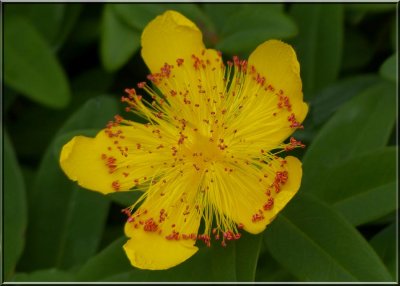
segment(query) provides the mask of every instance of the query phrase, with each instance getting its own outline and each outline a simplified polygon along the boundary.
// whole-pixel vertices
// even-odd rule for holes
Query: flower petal
[[[198,194],[196,185],[199,185],[199,178],[195,176],[195,172],[186,169],[183,174],[176,170],[171,173],[161,177],[159,181],[150,187],[146,194],[146,199],[125,225],[125,233],[130,239],[124,246],[125,251],[132,265],[138,268],[156,270],[167,269],[183,262],[197,252],[198,248],[194,246],[197,238],[197,234],[201,218],[200,208],[196,208]]]
[[[233,173],[227,173],[221,168],[215,170],[216,173],[214,181],[219,185],[219,194],[216,193],[209,197],[213,200],[213,203],[219,207],[225,215],[231,218],[238,224],[243,224],[246,231],[255,234],[262,232],[265,228],[284,207],[296,193],[300,186],[302,174],[301,162],[296,157],[288,156],[283,160],[287,162],[282,166],[283,159],[277,159],[273,161],[262,170],[250,164],[245,167],[233,169]],[[287,180],[282,184],[280,184],[278,192],[275,191],[273,183],[278,173],[282,174],[285,170],[287,173]],[[272,197],[272,203],[268,203]]]
[[[258,46],[254,52],[249,57],[246,83],[240,96],[245,99],[240,107],[241,113],[228,124],[232,130],[235,130],[235,140],[229,144],[237,150],[250,150],[246,152],[253,156],[262,149],[268,151],[275,148],[287,138],[301,125],[308,111],[308,106],[303,101],[302,86],[300,75],[299,64],[294,51],[291,46],[280,41],[274,40],[269,40]]]
[[[142,46],[142,56],[146,64],[152,73],[159,72],[160,68],[166,63],[174,65],[177,59],[183,59],[189,62],[193,53],[194,54],[199,55],[205,48],[202,39],[202,34],[198,27],[192,22],[181,14],[175,11],[167,11],[163,14],[158,16],[147,25],[142,34],[141,40]]]
[[[160,143],[159,139],[155,138],[150,129],[139,124],[135,124],[131,126],[122,126],[103,130],[98,133],[95,138],[91,138],[80,136],[75,137],[63,146],[60,157],[60,165],[63,170],[71,180],[77,181],[80,186],[91,190],[100,192],[105,194],[117,191],[125,191],[150,179],[156,168],[162,168],[167,155],[162,151],[150,154],[142,149],[153,147]],[[136,145],[140,142],[142,147],[139,151]]]

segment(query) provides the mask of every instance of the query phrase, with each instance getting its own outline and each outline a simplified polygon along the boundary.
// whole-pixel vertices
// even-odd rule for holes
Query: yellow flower
[[[253,234],[261,233],[265,228],[299,190],[302,174],[301,163],[296,157],[280,158],[277,154],[303,145],[292,137],[289,143],[283,143],[301,124],[309,109],[303,101],[302,85],[299,73],[299,65],[292,47],[278,40],[269,40],[258,46],[246,62],[233,56],[233,61],[224,65],[220,53],[204,46],[201,32],[194,23],[175,11],[167,11],[149,23],[142,33],[142,57],[152,73],[148,78],[153,84],[138,83],[139,89],[126,89],[127,96],[122,98],[128,105],[126,109],[144,118],[149,123],[143,124],[124,119],[119,116],[94,138],[77,136],[63,147],[60,158],[61,167],[69,177],[83,187],[106,194],[112,192],[129,190],[134,187],[145,192],[137,202],[125,211],[128,217],[124,232],[130,238],[123,247],[133,266],[144,269],[167,269],[184,261],[197,252],[196,242],[200,240],[209,246],[211,242],[225,246],[228,242],[239,238],[241,229]],[[205,225],[199,231],[201,219]]]

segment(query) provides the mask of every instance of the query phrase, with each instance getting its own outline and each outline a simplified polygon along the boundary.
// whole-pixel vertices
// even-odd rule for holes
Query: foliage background
[[[3,263],[3,281],[398,281],[396,270],[397,197],[396,156],[397,152],[396,37],[397,4],[106,4],[102,3],[68,4],[6,4],[2,5],[4,63],[3,70]],[[128,193],[104,196],[81,189],[67,179],[59,169],[58,158],[61,146],[76,134],[95,135],[115,114],[123,112],[119,99],[124,89],[144,80],[148,72],[140,56],[140,34],[147,22],[166,9],[176,9],[195,21],[202,30],[207,45],[221,50],[226,58],[236,54],[245,57],[260,43],[270,38],[279,38],[293,45],[300,61],[305,100],[310,104],[310,112],[305,123],[305,130],[296,134],[308,147],[295,155],[302,157],[304,176],[300,192],[263,234],[255,236],[248,235],[224,249],[218,245],[202,249],[186,263],[167,271],[141,271],[130,266],[122,250],[124,217],[119,211],[136,199],[136,194]]]

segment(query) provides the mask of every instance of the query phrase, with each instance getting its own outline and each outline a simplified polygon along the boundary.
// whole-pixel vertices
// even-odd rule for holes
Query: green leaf
[[[392,223],[392,224],[388,226],[381,231],[373,237],[370,241],[371,246],[373,247],[384,263],[393,277],[394,282],[396,278],[396,273],[398,268],[396,266],[396,261],[398,253],[396,245],[397,245],[396,240],[396,223]]]
[[[33,4],[27,3],[23,4],[12,4],[7,6],[5,10],[6,14],[6,17],[13,17],[18,16],[25,19],[33,26],[35,30],[39,32],[41,36],[45,39],[48,44],[52,47],[56,46],[57,39],[60,35],[60,31],[63,27],[63,21],[67,6],[67,5],[59,3],[55,4],[47,3],[46,4],[40,3],[35,3]]]
[[[255,281],[260,282],[289,282],[298,281],[288,270],[283,267],[272,257],[268,251],[265,251],[260,257],[258,262]]]
[[[394,82],[396,82],[398,78],[397,76],[396,67],[396,62],[397,64],[396,58],[396,54],[394,54],[387,59],[385,61],[381,66],[379,70],[379,74],[384,78]]]
[[[128,191],[111,193],[106,195],[106,197],[110,199],[110,200],[119,204],[125,207],[127,207],[133,205],[140,197],[143,193],[142,191],[135,190],[133,191]]]
[[[255,277],[258,259],[260,252],[261,245],[263,236],[261,234],[257,235],[254,235],[243,232],[241,238],[235,242],[236,250],[236,275],[237,281],[255,281]]]
[[[322,90],[317,94],[311,103],[311,110],[313,121],[316,125],[321,125],[335,113],[339,107],[367,88],[377,83],[380,79],[377,75],[373,74],[360,74],[362,75],[357,75],[344,79],[338,81],[328,86]]]
[[[294,199],[267,229],[264,233],[268,249],[274,258],[285,267],[294,275],[303,281],[337,282],[344,281],[362,281],[366,282],[377,281],[390,281],[391,277],[377,255],[360,234],[346,220],[327,205],[310,196],[298,194]]]
[[[69,5],[65,5],[65,10],[63,14],[63,17],[60,29],[59,30],[57,36],[55,40],[56,48],[59,49],[71,33],[76,24],[81,13],[83,8],[82,4],[72,3],[67,4]]]
[[[392,147],[388,147],[381,150],[351,159],[330,169],[325,172],[321,171],[317,176],[313,178],[312,184],[307,191],[327,202],[331,204],[340,212],[354,225],[359,225],[367,223],[383,217],[396,209],[396,148]]]
[[[297,27],[291,19],[283,13],[276,12],[276,9],[271,9],[269,5],[257,5],[257,7],[249,6],[242,8],[225,20],[224,28],[222,29],[221,40],[217,43],[216,48],[224,52],[231,54],[240,54],[246,56],[260,44],[269,39],[277,38],[282,39],[286,39],[294,36],[297,32]]]
[[[342,57],[344,16],[342,4],[293,4],[289,13],[294,19],[299,30],[297,37],[292,40],[300,62],[304,93],[306,101],[312,99],[317,91],[334,81],[337,77],[340,69],[340,65]]]
[[[346,9],[351,10],[360,11],[364,11],[370,13],[379,13],[384,12],[391,11],[396,9],[396,4],[394,3],[356,3],[352,4],[346,4],[345,7]]]
[[[89,134],[93,135],[100,128],[116,113],[116,101],[105,97],[101,97],[90,101],[72,116],[59,131],[58,136],[65,134],[52,141],[42,160],[33,187],[29,216],[31,222],[28,228],[27,245],[21,267],[29,271],[42,268],[55,267],[66,269],[83,262],[96,252],[101,240],[104,226],[107,217],[109,202],[105,197],[98,193],[81,189],[64,174],[59,166],[59,157],[61,146],[75,135],[82,135],[86,133],[81,129],[96,129]],[[66,132],[74,132],[69,134]]]
[[[5,133],[4,141],[3,162],[4,166],[3,205],[3,216],[4,214],[3,223],[3,260],[3,272],[5,280],[9,280],[13,274],[17,263],[22,253],[25,242],[25,233],[28,219],[27,214],[27,205],[24,180],[15,154],[11,142],[7,133]]]
[[[354,70],[363,68],[370,63],[374,55],[375,47],[369,42],[367,37],[357,29],[347,28],[346,30],[345,28],[344,39],[343,56],[341,62],[341,69],[345,71]]]
[[[106,277],[125,272],[132,270],[132,266],[130,265],[129,261],[124,252],[122,246],[128,240],[124,237],[121,237],[108,246],[100,252],[95,256],[91,258],[78,270],[77,275],[77,280],[82,282],[89,281],[98,281]]]
[[[37,271],[30,273],[18,273],[13,277],[12,281],[15,282],[72,282],[77,281],[73,273],[67,272],[52,268],[53,269],[46,269]]]
[[[127,63],[128,61],[140,47],[140,33],[136,30],[127,25],[119,19],[118,15],[114,11],[111,4],[106,4],[103,11],[101,41],[100,46],[102,65],[109,71],[113,71],[117,70]]]
[[[33,100],[48,107],[55,108],[63,108],[69,103],[70,97],[69,85],[64,70],[51,50],[49,46],[37,31],[27,22],[21,18],[11,17],[6,17],[4,35],[4,80],[7,85]]]
[[[383,82],[372,86],[359,94],[340,108],[331,119],[327,122],[314,139],[303,158],[304,173],[302,187],[305,190],[312,188],[314,178],[318,176],[323,169],[327,169],[339,163],[371,151],[382,147],[386,145],[394,126],[396,115],[395,105],[396,99],[395,86],[390,83]]]

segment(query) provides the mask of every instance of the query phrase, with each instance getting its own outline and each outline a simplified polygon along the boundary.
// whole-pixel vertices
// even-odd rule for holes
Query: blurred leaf
[[[396,4],[394,3],[356,3],[352,4],[347,4],[345,5],[346,9],[350,10],[363,11],[371,13],[378,13],[390,11],[396,9]]]
[[[339,80],[323,89],[317,94],[311,103],[311,109],[313,121],[316,125],[321,125],[334,114],[339,107],[346,102],[367,88],[377,83],[380,79],[377,75],[373,74],[360,74],[344,79]]]
[[[386,145],[394,125],[396,116],[395,102],[396,100],[395,85],[385,82],[383,82],[370,87],[352,99],[340,108],[328,122],[324,126],[308,148],[303,160],[304,173],[301,187],[305,190],[313,188],[313,181],[315,177],[318,177],[322,170],[326,169],[351,158],[380,148]]]
[[[53,269],[48,269],[36,271],[31,273],[18,273],[13,277],[12,281],[15,282],[70,282],[77,281],[75,278],[74,274],[56,269],[52,268]]]
[[[56,48],[60,48],[70,34],[76,24],[81,13],[83,8],[82,4],[78,3],[68,3],[68,5],[65,5],[65,12],[64,10],[61,26],[58,33],[55,41],[56,45]]]
[[[109,71],[113,71],[117,70],[127,63],[128,61],[139,48],[140,46],[140,33],[134,29],[133,29],[121,21],[110,4],[106,4],[103,11],[102,25],[101,44],[100,48],[101,52],[101,58],[103,66]]]
[[[121,237],[99,253],[95,256],[89,259],[86,264],[81,267],[77,273],[77,280],[82,282],[89,281],[98,281],[105,277],[128,271],[132,270],[132,266],[130,265],[129,261],[124,252],[122,247],[125,242],[127,238]]]
[[[274,258],[291,271],[297,277],[303,281],[330,281],[335,282],[344,281],[348,282],[353,281],[390,281],[391,277],[377,255],[370,246],[363,238],[346,220],[327,205],[310,196],[298,194],[295,198],[266,230],[265,235],[268,249]]]
[[[398,79],[396,71],[396,62],[397,64],[396,58],[396,54],[394,54],[387,59],[385,61],[381,66],[379,70],[379,74],[384,78],[394,82],[396,82]]]
[[[25,242],[25,233],[28,219],[27,214],[27,205],[24,180],[21,172],[20,167],[13,149],[12,144],[7,133],[5,133],[4,140],[3,162],[4,166],[3,189],[3,208],[4,206],[3,213],[4,214],[3,221],[4,230],[3,237],[3,268],[4,279],[9,280],[13,274],[17,263],[22,253]]]
[[[39,32],[41,36],[45,39],[50,46],[54,47],[56,44],[56,39],[60,37],[61,34],[60,31],[63,25],[63,20],[66,10],[66,4],[59,3],[55,4],[47,3],[33,3],[35,4],[28,3],[23,4],[15,4],[7,5],[6,10],[6,17],[13,17],[18,16],[25,19],[29,23],[33,26],[32,28]]]
[[[332,168],[325,172],[320,172],[317,176],[313,178],[312,185],[306,190],[331,204],[340,212],[354,225],[360,225],[380,218],[390,213],[396,209],[396,148],[392,147],[385,147],[387,148],[358,157],[349,160]]]
[[[72,80],[71,85],[72,90],[76,93],[82,93],[87,92],[100,94],[105,93],[109,90],[114,80],[114,74],[108,73],[103,70],[104,69],[97,68],[91,69],[86,70],[77,76]]]
[[[316,91],[333,82],[337,77],[340,69],[340,65],[342,57],[344,17],[342,4],[319,4],[293,4],[289,13],[293,17],[299,30],[297,37],[292,40],[300,63],[305,99],[309,100],[314,97]]]
[[[393,223],[387,227],[374,236],[370,241],[371,246],[375,249],[376,252],[380,257],[392,275],[394,281],[396,278],[396,273],[398,268],[396,266],[396,261],[398,253],[397,245],[396,240],[396,223]]]
[[[83,262],[95,253],[100,243],[108,209],[109,201],[103,196],[94,192],[80,189],[76,184],[68,179],[59,166],[59,157],[61,146],[75,135],[85,133],[82,129],[86,128],[99,130],[116,112],[116,102],[106,97],[100,97],[90,101],[74,114],[59,131],[57,135],[66,134],[62,137],[58,137],[51,143],[42,160],[34,185],[29,215],[31,222],[28,228],[28,239],[22,267],[27,271],[43,268],[56,266],[65,269]],[[75,132],[69,134],[66,132]],[[51,226],[51,232],[48,231]]]
[[[5,114],[13,104],[18,97],[18,94],[13,90],[4,86],[3,93],[3,111]]]
[[[287,16],[283,13],[277,12],[275,6],[263,5],[258,5],[254,7],[251,5],[238,10],[228,18],[225,21],[221,35],[221,40],[217,43],[216,48],[224,52],[231,54],[241,54],[246,56],[260,44],[265,41],[272,38],[285,39],[296,35],[297,31],[295,23]]]
[[[235,242],[236,250],[236,275],[237,281],[255,281],[256,269],[262,241],[262,234],[257,235],[249,234],[243,231],[241,238]]]
[[[288,270],[283,267],[272,257],[268,251],[265,251],[260,257],[258,262],[255,282],[289,282],[298,281]],[[264,238],[265,241],[265,235]]]
[[[133,205],[133,203],[137,201],[143,193],[142,191],[135,190],[133,191],[128,191],[111,193],[106,195],[106,197],[110,199],[110,200],[119,204],[125,207],[127,207]]]
[[[397,32],[398,30],[397,25],[397,21],[396,17],[393,17],[392,20],[392,22],[390,30],[390,37],[392,50],[395,51],[397,50]]]
[[[21,18],[15,18],[7,17],[4,34],[4,79],[6,84],[33,100],[48,107],[55,108],[62,108],[66,106],[70,99],[70,92],[68,82],[64,71],[48,45],[31,25]]]
[[[360,69],[366,66],[372,59],[375,51],[374,47],[362,33],[356,29],[346,28],[344,35],[344,40],[343,55],[341,61],[341,69],[346,71],[351,70]]]

